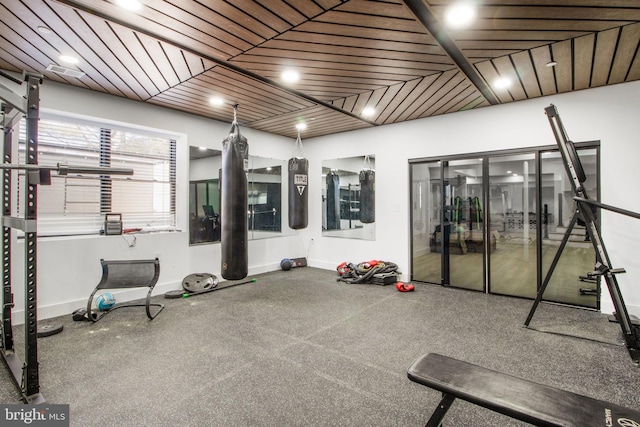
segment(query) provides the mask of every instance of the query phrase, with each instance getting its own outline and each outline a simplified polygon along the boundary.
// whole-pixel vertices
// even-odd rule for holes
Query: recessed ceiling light
[[[513,176],[516,177],[519,175],[515,173],[514,172]]]
[[[363,109],[362,114],[365,117],[369,117],[375,114],[375,109],[372,107],[368,106]]]
[[[512,172],[513,171],[509,170],[508,169],[507,174],[511,174]]]
[[[307,127],[306,123],[302,122],[300,122],[296,124],[296,129],[299,131],[305,130]]]
[[[201,151],[205,151],[208,149],[205,147],[199,147],[199,150]]]
[[[70,64],[77,64],[79,61],[79,59],[73,56],[69,55],[60,55],[59,60],[60,58],[60,61]]]
[[[445,13],[445,20],[448,26],[453,29],[459,29],[467,27],[472,22],[475,17],[475,10],[473,6],[468,3],[459,3],[451,6]]]
[[[49,28],[45,26],[38,26],[37,29],[40,33],[45,34],[51,34],[52,32],[53,31]]]
[[[499,89],[504,89],[508,88],[511,84],[511,80],[508,78],[504,77],[500,77],[495,80],[494,80],[493,84],[494,88]]]
[[[291,69],[284,71],[281,76],[283,81],[287,83],[294,83],[298,81],[300,77],[299,73],[295,70]]]
[[[139,10],[142,8],[142,4],[137,0],[117,0],[116,3],[121,7],[128,10],[134,11]]]
[[[551,61],[546,64],[547,67],[555,67],[557,64],[557,62],[555,61]]]
[[[222,97],[214,96],[216,97],[211,97],[209,101],[210,103],[211,104],[215,106],[221,106],[224,104],[224,100]]]

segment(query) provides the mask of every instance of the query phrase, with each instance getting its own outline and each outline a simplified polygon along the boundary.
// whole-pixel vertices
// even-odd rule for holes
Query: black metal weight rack
[[[129,169],[102,167],[76,167],[59,164],[55,167],[38,165],[38,124],[40,117],[40,87],[43,81],[42,75],[30,72],[24,72],[22,81],[0,70],[0,76],[19,85],[26,83],[26,96],[21,96],[0,83],[0,101],[2,114],[3,144],[4,151],[0,168],[2,172],[2,320],[1,327],[2,339],[0,351],[9,369],[25,403],[37,404],[46,402],[40,392],[38,359],[37,270],[37,186],[51,184],[51,171],[56,170],[60,176],[72,173],[110,175],[132,175],[133,171]],[[12,321],[12,311],[14,304],[11,273],[12,233],[14,229],[22,230],[24,234],[25,286],[25,333],[24,362],[15,354]],[[12,170],[25,170],[25,201],[24,214],[21,218],[12,216]],[[14,147],[14,129],[24,116],[26,120],[26,162],[21,165],[12,163],[12,154]]]
[[[40,393],[37,342],[37,232],[36,228],[37,212],[37,181],[35,173],[25,173],[27,207],[24,211],[24,218],[12,217],[12,184],[11,169],[3,169],[3,187],[2,204],[3,208],[2,233],[3,302],[2,309],[2,354],[26,403],[43,403],[44,399]],[[11,164],[13,143],[13,130],[24,114],[26,118],[26,165],[37,165],[37,156],[39,108],[39,91],[43,76],[33,73],[24,73],[24,79],[27,83],[26,96],[23,98],[4,86],[0,86],[0,97],[2,101],[4,140],[3,164]],[[25,242],[25,359],[24,364],[16,354],[14,347],[11,314],[14,305],[12,292],[11,267],[11,247],[12,229],[24,230]],[[3,73],[3,76],[21,84],[23,83]]]
[[[596,253],[596,262],[594,271],[587,275],[591,278],[603,277],[607,285],[615,310],[615,319],[620,325],[626,346],[634,363],[640,365],[640,326],[632,323],[630,318],[616,278],[616,274],[625,273],[623,268],[612,268],[610,260],[596,222],[596,213],[598,209],[604,209],[635,218],[640,219],[640,214],[594,201],[590,199],[583,185],[586,180],[586,176],[574,145],[567,135],[556,107],[552,103],[545,111],[561,153],[567,174],[569,175],[577,207],[535,300],[533,305],[525,322],[525,326],[529,326],[535,311],[541,300],[573,229],[580,217],[585,223],[587,232]]]

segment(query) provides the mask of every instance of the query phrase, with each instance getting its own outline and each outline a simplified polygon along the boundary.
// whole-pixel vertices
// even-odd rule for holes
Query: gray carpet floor
[[[423,426],[436,406],[441,394],[407,380],[406,370],[421,354],[436,352],[524,378],[636,409],[640,407],[640,368],[633,365],[622,340],[619,326],[596,312],[548,304],[539,307],[529,329],[522,327],[532,301],[427,285],[417,285],[415,292],[399,293],[394,286],[350,285],[336,281],[337,273],[308,267],[257,275],[256,282],[190,298],[166,299],[160,294],[153,298],[167,305],[155,320],[148,321],[143,308],[117,309],[95,324],[73,321],[70,315],[45,321],[64,324],[63,333],[38,339],[41,393],[48,402],[69,404],[71,426]],[[457,399],[445,419],[445,426],[518,426],[525,424]],[[20,397],[7,368],[0,368],[0,403],[17,403]],[[22,350],[22,327],[14,327],[18,355]]]

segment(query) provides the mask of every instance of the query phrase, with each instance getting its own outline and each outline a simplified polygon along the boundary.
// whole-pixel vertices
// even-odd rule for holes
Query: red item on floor
[[[397,290],[401,292],[410,292],[415,290],[414,285],[410,284],[406,284],[402,282],[397,282],[396,285]]]

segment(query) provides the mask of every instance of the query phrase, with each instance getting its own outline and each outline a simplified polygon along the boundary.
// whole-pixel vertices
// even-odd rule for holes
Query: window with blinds
[[[171,139],[89,123],[65,119],[41,119],[38,125],[38,164],[42,166],[56,166],[60,164],[72,166],[112,167],[133,169],[134,175],[101,175],[79,174],[59,175],[52,170],[51,185],[39,185],[38,190],[38,234],[51,236],[99,233],[103,228],[106,213],[121,213],[124,228],[141,228],[145,230],[159,230],[174,229],[176,224],[175,211],[176,141]],[[21,165],[25,163],[26,124],[22,121],[20,128],[19,156]],[[24,207],[24,174],[20,173],[18,196],[18,212],[21,217]]]

